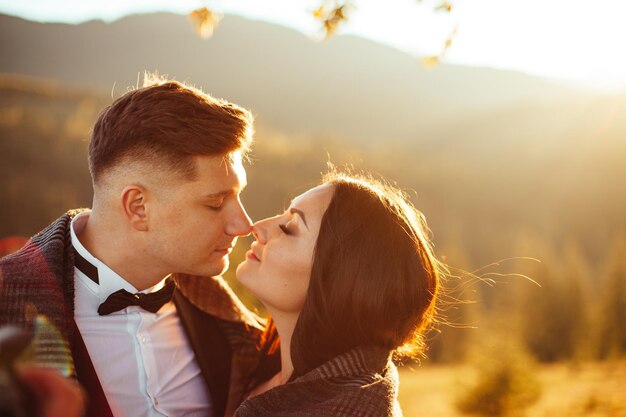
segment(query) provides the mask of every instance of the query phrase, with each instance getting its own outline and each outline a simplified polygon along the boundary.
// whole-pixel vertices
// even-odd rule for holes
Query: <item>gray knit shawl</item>
[[[397,401],[398,383],[397,369],[390,359],[389,350],[373,347],[359,347],[336,357],[315,369],[289,383],[276,387],[256,396],[245,400],[235,412],[235,417],[321,417],[325,416],[344,417],[379,417],[386,416],[401,417],[402,413]]]

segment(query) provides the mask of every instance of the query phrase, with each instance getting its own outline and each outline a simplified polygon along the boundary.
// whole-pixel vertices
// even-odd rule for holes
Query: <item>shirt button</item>
[[[158,406],[159,402],[157,398],[154,399],[154,404]]]
[[[141,338],[141,342],[144,343],[146,342],[146,336],[142,336]]]

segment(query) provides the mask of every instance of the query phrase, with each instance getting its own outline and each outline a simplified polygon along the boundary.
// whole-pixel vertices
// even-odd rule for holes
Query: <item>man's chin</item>
[[[228,269],[230,264],[228,258],[224,258],[221,262],[214,263],[208,268],[207,269],[207,273],[202,275],[209,276],[216,276],[224,274]]]
[[[192,268],[185,269],[185,274],[196,276],[200,276],[209,277],[218,276],[224,274],[228,269],[230,264],[228,259],[229,258],[225,257],[219,260],[213,260],[209,263],[205,263],[204,265],[196,265]]]

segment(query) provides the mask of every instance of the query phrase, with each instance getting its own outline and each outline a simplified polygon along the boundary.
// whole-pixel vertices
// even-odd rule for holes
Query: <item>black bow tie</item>
[[[153,293],[146,294],[140,293],[132,294],[125,290],[121,289],[113,293],[99,306],[98,311],[99,315],[106,315],[123,309],[131,305],[137,305],[148,311],[155,313],[166,303],[171,299],[175,286],[173,280],[168,278],[163,288]],[[74,250],[75,260],[75,266],[95,283],[99,285],[98,269],[78,253],[78,251]]]
[[[140,293],[133,294],[123,289],[121,289],[113,293],[99,306],[98,311],[99,315],[106,315],[123,309],[129,306],[134,305],[139,306],[150,312],[155,313],[166,303],[171,300],[175,285],[171,279],[168,278],[163,288],[155,292],[146,294]]]

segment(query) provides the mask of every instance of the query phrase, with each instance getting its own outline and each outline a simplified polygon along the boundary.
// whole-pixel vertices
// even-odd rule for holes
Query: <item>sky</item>
[[[611,91],[626,91],[626,48],[623,44],[626,39],[626,0],[453,0],[453,13],[433,12],[434,7],[442,0],[353,0],[354,6],[339,33],[354,34],[384,43],[418,56],[438,54],[449,34],[457,27],[453,43],[444,56],[444,62],[465,65],[516,70],[583,86]],[[312,11],[324,0],[57,0],[0,0],[0,12],[38,21],[76,23],[94,19],[112,21],[128,14],[161,11],[169,11],[183,14],[199,7],[285,25],[312,36],[316,35],[320,25],[312,16]]]

